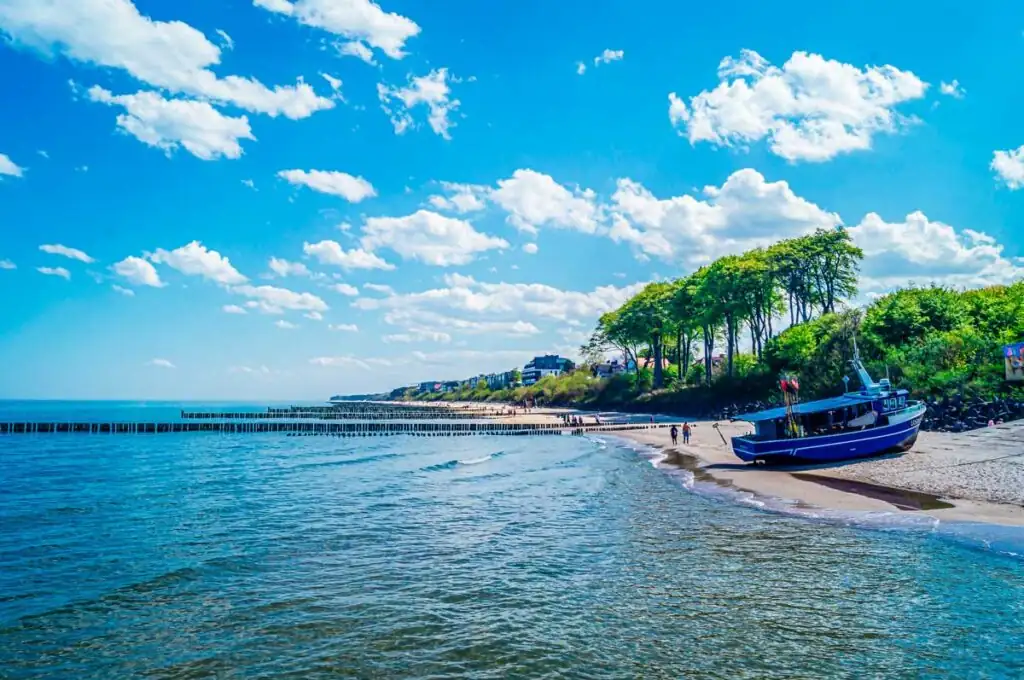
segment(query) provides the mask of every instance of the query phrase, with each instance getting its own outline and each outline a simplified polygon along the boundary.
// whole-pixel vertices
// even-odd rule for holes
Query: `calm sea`
[[[1024,675],[1024,542],[1020,531],[908,521],[900,515],[812,518],[781,506],[771,510],[694,485],[688,476],[652,466],[651,453],[598,437],[334,438],[198,434],[149,436],[51,435],[0,438],[0,678],[82,678],[694,678],[891,677],[1012,678]]]

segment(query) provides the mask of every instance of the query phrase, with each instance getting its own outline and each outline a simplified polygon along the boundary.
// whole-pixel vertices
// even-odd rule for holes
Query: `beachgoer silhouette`
[[[684,444],[688,445],[690,440],[691,432],[691,428],[688,423],[684,423],[682,428]]]
[[[670,430],[671,440],[673,445],[678,445],[678,430],[677,426],[673,425]]]

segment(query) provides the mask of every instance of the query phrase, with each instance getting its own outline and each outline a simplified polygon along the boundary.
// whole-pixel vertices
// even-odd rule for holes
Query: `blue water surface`
[[[331,438],[268,435],[172,434],[155,436],[44,435],[0,437],[0,677],[123,678],[131,677],[360,678],[680,678],[899,677],[1010,678],[1024,675],[1024,561],[1014,556],[1021,534],[1004,533],[994,545],[982,527],[881,523],[869,529],[762,510],[688,490],[685,477],[655,468],[641,452],[610,439],[565,437]]]

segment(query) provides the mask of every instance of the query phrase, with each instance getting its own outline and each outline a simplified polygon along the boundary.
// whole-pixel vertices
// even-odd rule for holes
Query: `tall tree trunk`
[[[685,345],[685,353],[682,357],[682,371],[681,375],[684,382],[687,374],[688,374],[690,361],[692,338],[689,334],[686,334]]]
[[[727,347],[728,375],[731,379],[734,375],[734,362],[735,340],[735,323],[731,315],[726,318],[726,325],[727,339],[726,337]]]
[[[659,389],[663,387],[662,345],[662,338],[659,334],[652,337],[652,345],[654,365],[653,376],[653,389]]]
[[[714,340],[710,327],[705,326],[703,330],[704,348],[705,374],[704,379],[706,386],[711,387],[712,355]]]
[[[682,331],[677,331],[676,338],[676,361],[678,377],[678,381],[680,385],[683,384],[685,377],[683,364],[682,347],[682,341],[683,335]]]

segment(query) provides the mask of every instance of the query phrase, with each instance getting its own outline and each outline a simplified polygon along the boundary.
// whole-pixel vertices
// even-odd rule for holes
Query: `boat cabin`
[[[904,409],[907,404],[907,391],[900,390],[894,393],[882,392],[876,395],[860,393],[850,393],[835,398],[797,404],[792,407],[792,415],[796,428],[795,432],[789,425],[789,414],[784,406],[760,412],[735,416],[735,420],[747,421],[755,425],[755,433],[746,438],[755,441],[767,441],[826,435],[869,428],[887,423],[887,414]]]

